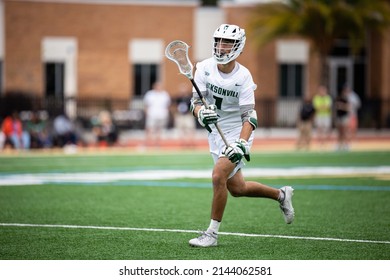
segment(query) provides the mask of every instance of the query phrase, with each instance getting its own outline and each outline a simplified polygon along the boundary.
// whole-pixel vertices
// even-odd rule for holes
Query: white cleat
[[[190,246],[197,247],[208,247],[217,246],[217,242],[218,236],[216,233],[202,232],[201,231],[201,235],[198,237],[190,240],[189,242]]]
[[[284,216],[284,219],[287,224],[291,224],[293,222],[295,214],[294,209],[292,205],[292,198],[294,189],[292,187],[288,186],[285,186],[280,189],[284,194],[285,195],[284,200],[280,202],[280,208]]]

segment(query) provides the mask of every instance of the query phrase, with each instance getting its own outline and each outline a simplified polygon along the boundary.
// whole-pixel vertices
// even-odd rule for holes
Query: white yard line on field
[[[30,227],[53,228],[83,229],[110,230],[133,231],[160,232],[187,233],[199,233],[199,231],[192,230],[170,229],[143,228],[122,227],[102,226],[92,226],[70,225],[33,224],[11,223],[0,223],[0,226],[5,227]],[[281,235],[259,234],[233,233],[231,232],[219,232],[220,235],[225,235],[247,237],[277,238],[286,239],[310,240],[319,241],[333,241],[342,242],[365,243],[386,244],[390,244],[390,241],[372,240],[346,239],[340,238],[318,237],[292,236]]]
[[[121,172],[98,172],[54,173],[39,173],[17,174],[6,174],[0,175],[0,186],[37,185],[55,183],[106,183],[122,181],[151,180],[161,180],[178,179],[193,178],[198,179],[211,177],[211,170],[169,170],[136,170]],[[378,166],[376,167],[305,167],[283,168],[247,168],[243,170],[243,174],[247,177],[279,177],[326,176],[355,175],[359,176],[366,175],[386,175],[390,174],[390,166]]]

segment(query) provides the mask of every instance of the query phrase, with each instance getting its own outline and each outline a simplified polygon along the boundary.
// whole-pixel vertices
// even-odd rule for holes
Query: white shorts
[[[146,128],[148,129],[152,129],[157,130],[166,129],[168,124],[168,118],[152,117],[148,117],[146,120]]]
[[[181,114],[177,114],[175,117],[175,127],[180,130],[191,130],[195,129],[195,119],[193,115],[191,114],[184,114],[186,115]]]
[[[316,127],[318,128],[329,129],[331,126],[331,116],[325,116],[319,115],[321,116],[316,116],[315,121]]]
[[[224,156],[223,151],[224,151],[226,146],[219,133],[213,132],[214,133],[209,133],[208,139],[210,151],[212,157],[215,164],[220,157]],[[241,131],[241,127],[239,127],[227,133],[224,133],[226,139],[228,143],[234,143],[237,139],[238,141]],[[235,175],[245,164],[243,160],[241,160],[236,166],[235,168],[229,176],[229,179]],[[252,132],[248,142],[250,148],[251,148],[253,141],[254,137],[254,133]]]

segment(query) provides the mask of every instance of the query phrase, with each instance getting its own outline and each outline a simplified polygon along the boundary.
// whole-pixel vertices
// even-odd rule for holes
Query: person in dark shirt
[[[299,134],[296,146],[297,150],[304,149],[308,150],[310,147],[312,137],[312,133],[313,121],[315,114],[315,109],[313,105],[312,100],[308,97],[306,97],[303,102],[300,110],[297,125],[299,133]]]

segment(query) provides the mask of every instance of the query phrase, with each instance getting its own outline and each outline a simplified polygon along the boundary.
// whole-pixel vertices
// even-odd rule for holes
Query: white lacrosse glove
[[[224,154],[228,157],[231,162],[237,164],[244,156],[247,161],[250,161],[249,149],[249,145],[247,141],[243,139],[238,139],[240,140],[237,140],[233,143],[225,148]]]
[[[199,122],[201,126],[205,127],[209,132],[211,132],[211,128],[209,126],[210,124],[214,124],[217,123],[218,117],[216,110],[217,109],[215,105],[213,104],[208,106],[210,107],[208,108],[206,108],[203,104],[201,107],[199,111],[198,112],[198,122]]]

